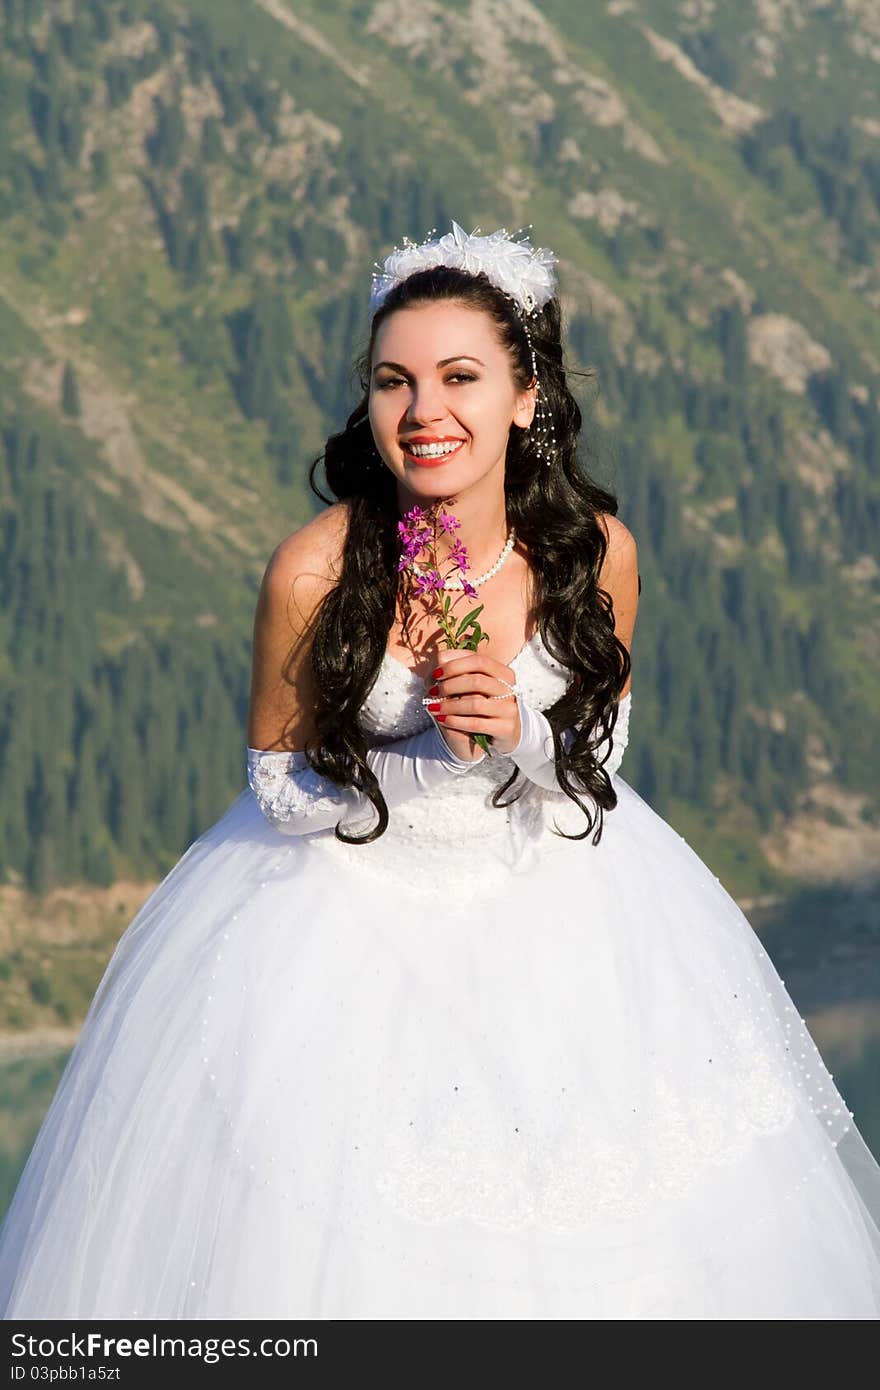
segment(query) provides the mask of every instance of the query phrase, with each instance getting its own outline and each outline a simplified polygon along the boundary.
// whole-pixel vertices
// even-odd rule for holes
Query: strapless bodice
[[[391,809],[387,828],[376,840],[364,845],[346,845],[329,829],[307,837],[315,845],[436,903],[438,893],[449,887],[475,894],[490,890],[514,872],[525,872],[537,853],[570,845],[581,850],[588,841],[569,842],[555,832],[581,834],[587,825],[583,812],[563,791],[540,788],[519,771],[510,757],[493,752],[463,776],[450,775],[447,786]],[[361,722],[369,739],[379,744],[420,732],[432,719],[421,702],[428,685],[420,676],[386,651],[376,678],[361,708]],[[563,693],[571,676],[567,668],[550,654],[537,631],[509,664],[515,675],[518,692],[534,709],[547,710]],[[371,805],[362,820],[345,820],[346,833],[361,834],[376,824],[376,814]],[[622,704],[613,743],[625,746],[628,730],[629,694]],[[515,773],[518,778],[503,795],[516,798],[505,806],[493,806],[492,794]]]
[[[420,731],[431,723],[431,717],[420,702],[427,691],[427,683],[413,671],[395,658],[386,650],[377,678],[361,709],[361,721],[367,732],[379,741],[401,738]],[[518,687],[526,701],[538,708],[547,709],[564,693],[569,677],[567,669],[550,655],[538,631],[510,663]],[[492,760],[508,765],[502,781],[509,776],[511,768],[510,760],[496,757]]]

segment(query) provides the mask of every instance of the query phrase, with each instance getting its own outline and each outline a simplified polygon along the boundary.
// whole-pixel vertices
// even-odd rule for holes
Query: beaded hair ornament
[[[469,236],[453,219],[451,232],[433,240],[434,228],[424,242],[416,244],[404,236],[402,247],[397,247],[373,273],[369,312],[378,310],[391,289],[415,272],[441,265],[453,267],[475,274],[481,272],[512,301],[523,324],[530,350],[536,397],[535,417],[529,429],[537,451],[549,466],[555,453],[555,431],[552,418],[541,393],[529,322],[553,296],[556,290],[556,277],[552,268],[559,260],[548,247],[532,247],[528,237],[517,241],[503,227],[488,235],[480,235],[477,227]]]

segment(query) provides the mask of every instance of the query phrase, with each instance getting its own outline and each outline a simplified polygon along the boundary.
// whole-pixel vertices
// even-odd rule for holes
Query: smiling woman
[[[266,568],[255,615],[246,787],[223,818],[195,842],[131,922],[110,962],[29,1160],[0,1236],[0,1309],[6,1318],[875,1319],[880,1313],[880,1171],[767,953],[717,876],[620,775],[629,737],[638,578],[637,542],[576,456],[581,419],[564,368],[560,307],[544,261],[503,233],[470,238],[456,234],[391,260],[361,366],[362,399],[323,455],[332,496],[320,516],[278,544]],[[464,542],[480,584],[488,647],[443,652],[431,606],[401,603],[405,516],[438,503],[461,522],[439,536],[441,552]],[[466,592],[442,589],[456,617],[471,605]]]

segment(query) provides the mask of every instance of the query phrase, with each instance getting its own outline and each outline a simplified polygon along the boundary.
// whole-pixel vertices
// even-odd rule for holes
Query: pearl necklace
[[[495,575],[500,569],[508,557],[514,545],[515,539],[515,529],[511,528],[505,545],[495,563],[483,574],[474,579],[468,578],[467,582],[476,589]],[[448,578],[444,582],[442,587],[446,590],[463,590],[465,580]],[[425,569],[421,566],[413,564],[412,568],[419,574],[426,573]]]

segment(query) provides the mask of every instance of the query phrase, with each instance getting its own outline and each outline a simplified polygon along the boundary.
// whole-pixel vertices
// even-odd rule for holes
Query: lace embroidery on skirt
[[[508,1124],[486,1119],[479,1097],[470,1102],[464,1087],[438,1105],[437,1120],[424,1130],[408,1120],[388,1143],[389,1160],[375,1181],[379,1194],[397,1213],[417,1221],[434,1223],[465,1219],[494,1230],[515,1230],[531,1225],[559,1233],[585,1227],[599,1217],[636,1217],[663,1199],[685,1195],[709,1164],[732,1164],[742,1158],[757,1137],[786,1131],[798,1111],[797,1094],[751,1025],[743,1021],[730,1043],[730,1069],[720,1077],[717,1089],[687,1094],[661,1076],[652,1083],[648,1113],[628,1118],[618,1141],[610,1143],[595,1139],[595,1124],[568,1110],[561,1095],[552,1132],[514,1113]]]

